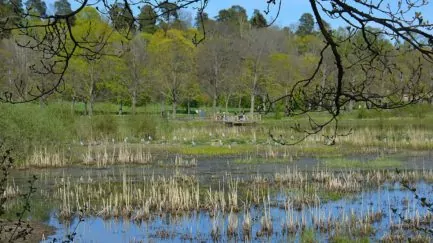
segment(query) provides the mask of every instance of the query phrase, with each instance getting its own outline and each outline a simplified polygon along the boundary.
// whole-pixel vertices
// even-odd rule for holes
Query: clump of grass
[[[63,151],[52,149],[51,150],[51,151],[46,147],[42,148],[35,148],[33,153],[27,160],[25,164],[25,167],[40,167],[44,168],[49,167],[61,167],[66,166],[68,160],[67,159]]]
[[[220,235],[221,235],[219,226],[218,221],[218,212],[215,212],[216,216],[213,218],[212,223],[212,227],[211,236],[214,241],[218,241],[220,239]],[[215,211],[217,210],[215,207]]]
[[[363,161],[347,159],[342,158],[328,159],[321,162],[321,164],[329,168],[351,168],[372,169],[391,168],[402,167],[402,163],[401,161],[389,158],[381,157],[379,157],[373,160]]]
[[[174,165],[177,167],[196,167],[197,165],[197,159],[195,158],[193,158],[189,160],[183,158],[182,156],[176,155]]]
[[[273,232],[273,227],[270,210],[270,198],[268,194],[268,199],[263,198],[264,212],[264,214],[261,219],[261,227],[260,231],[257,232],[257,236],[259,237],[264,236],[271,236]]]
[[[247,208],[245,206],[244,213],[244,220],[242,225],[243,237],[244,241],[249,241],[251,238],[251,229],[252,223],[251,216],[249,210],[245,209]]]
[[[313,229],[306,229],[308,230],[303,230],[301,236],[301,242],[304,243],[311,243],[316,242],[315,235],[315,233]]]
[[[7,183],[3,190],[3,195],[0,195],[0,200],[8,199],[13,198],[14,198],[20,195],[20,188],[15,184],[15,180],[13,178],[12,183],[11,185],[9,181],[7,181]]]
[[[235,236],[237,235],[238,223],[238,218],[237,214],[232,211],[234,210],[231,210],[228,217],[228,224],[227,233],[229,237]]]

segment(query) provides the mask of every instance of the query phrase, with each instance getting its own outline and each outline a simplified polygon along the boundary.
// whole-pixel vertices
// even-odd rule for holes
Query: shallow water
[[[56,234],[47,238],[46,242],[51,242],[54,238],[63,239],[65,235],[73,231],[77,226],[75,242],[133,242],[138,241],[149,242],[179,242],[187,240],[200,241],[212,241],[211,235],[213,222],[216,221],[219,229],[220,240],[224,242],[230,240],[242,240],[242,232],[243,212],[238,213],[238,220],[237,235],[231,238],[227,237],[228,214],[220,212],[216,219],[210,217],[208,213],[199,211],[184,216],[155,216],[148,221],[136,222],[130,220],[114,219],[104,220],[98,217],[88,217],[77,225],[79,219],[74,219],[69,225],[63,224],[57,219],[54,213],[50,217],[49,224],[57,229]],[[344,217],[352,217],[352,213],[361,219],[371,212],[383,212],[382,220],[373,224],[375,231],[369,238],[373,240],[379,240],[389,231],[391,225],[400,222],[397,214],[392,212],[390,208],[395,208],[402,213],[409,219],[417,215],[424,215],[428,212],[415,199],[413,194],[406,190],[402,190],[398,184],[387,184],[371,191],[363,192],[356,197],[323,203],[315,206],[307,207],[299,211],[290,211],[294,222],[300,222],[304,217],[307,229],[313,227],[313,218],[324,218],[331,217],[333,222],[344,221]],[[252,222],[252,240],[269,241],[276,241],[299,240],[302,231],[290,234],[283,234],[283,226],[288,212],[276,205],[284,202],[284,198],[280,195],[273,198],[270,202],[276,206],[270,208],[273,227],[273,232],[271,236],[257,237],[257,233],[261,226],[260,220],[263,215],[263,207],[250,207]],[[416,186],[420,195],[431,195],[433,188],[431,184],[420,182]],[[322,232],[316,231],[315,236],[317,241],[327,241],[332,234],[332,226],[328,226],[331,228],[329,232]],[[161,237],[158,232],[167,233],[168,237]]]
[[[303,171],[310,171],[320,166],[320,158],[303,157],[291,162],[284,163],[280,162],[276,163],[268,163],[270,162],[247,164],[240,164],[235,162],[236,157],[205,157],[197,159],[198,163],[196,167],[183,168],[181,167],[177,168],[160,166],[155,164],[147,165],[117,165],[100,168],[84,166],[76,166],[64,168],[36,169],[12,172],[11,176],[18,182],[25,182],[31,176],[35,174],[39,177],[48,181],[52,178],[68,176],[72,178],[117,176],[124,172],[129,176],[135,177],[165,175],[170,176],[177,172],[188,175],[195,175],[200,182],[206,182],[212,180],[220,180],[229,173],[235,178],[248,179],[253,175],[259,173],[264,176],[273,174],[289,168],[296,168]],[[421,153],[408,155],[403,154],[397,155],[397,159],[403,162],[401,169],[433,169],[433,153]],[[347,157],[351,159],[363,161],[373,159],[381,155],[379,154],[373,154],[369,155],[356,155]],[[174,158],[165,158],[165,160],[174,160]],[[330,169],[333,170],[341,170],[339,169]]]
[[[257,237],[261,227],[261,219],[264,213],[263,206],[249,208],[252,220],[251,236],[253,241],[295,241],[301,238],[301,230],[288,234],[282,234],[288,213],[295,224],[305,223],[307,229],[314,227],[313,220],[332,218],[331,222],[342,222],[353,214],[358,218],[363,218],[369,213],[381,211],[383,215],[381,220],[373,224],[374,228],[374,233],[368,236],[373,241],[379,240],[390,231],[390,226],[399,222],[398,212],[402,212],[406,218],[412,218],[417,215],[425,215],[426,211],[408,190],[404,190],[397,184],[386,184],[379,187],[336,201],[323,202],[318,205],[311,205],[299,211],[293,210],[285,211],[284,206],[286,193],[273,194],[271,201],[271,216],[273,228],[273,233],[269,236]],[[180,216],[162,215],[153,215],[150,220],[138,222],[119,218],[105,220],[99,217],[87,217],[81,222],[76,218],[69,222],[60,221],[53,208],[47,224],[56,228],[56,233],[52,236],[47,237],[46,242],[50,242],[55,239],[61,240],[76,229],[75,242],[133,242],[138,241],[149,242],[178,242],[187,240],[208,242],[213,241],[212,234],[213,225],[218,225],[220,242],[243,240],[242,224],[244,220],[243,210],[237,214],[238,220],[237,234],[231,237],[227,237],[228,212],[219,212],[217,217],[211,217],[207,211],[197,211]],[[234,162],[235,158],[199,158],[197,167],[181,168],[167,167],[155,165],[120,165],[103,168],[87,167],[77,167],[16,171],[11,173],[17,184],[23,184],[31,175],[35,174],[40,178],[37,187],[49,190],[55,183],[55,179],[69,177],[76,180],[85,182],[90,179],[95,180],[103,180],[107,178],[112,178],[116,181],[121,181],[122,174],[126,174],[130,178],[140,180],[144,177],[157,176],[172,176],[177,174],[194,175],[201,185],[205,185],[217,183],[227,177],[249,180],[253,175],[271,176],[288,168],[296,168],[307,172],[317,167],[319,159],[313,158],[302,158],[291,163],[272,163],[238,164]],[[399,156],[400,160],[404,161],[403,168],[412,169],[433,169],[433,162],[431,154],[423,154],[418,156]],[[432,184],[420,181],[417,185],[417,192],[421,195],[432,195],[433,189]],[[326,232],[315,231],[316,241],[326,241],[335,233],[333,229],[334,225],[326,226],[330,229]],[[391,208],[396,208],[398,213],[393,213]],[[351,159],[363,159],[355,156]]]

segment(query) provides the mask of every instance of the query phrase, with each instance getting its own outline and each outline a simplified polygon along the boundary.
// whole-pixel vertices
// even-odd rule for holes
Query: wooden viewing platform
[[[256,122],[255,121],[251,121],[245,120],[247,121],[222,121],[228,126],[247,126],[256,124]]]
[[[215,120],[223,122],[225,125],[230,126],[249,126],[254,125],[258,122],[257,121],[261,119],[261,117],[259,114],[258,116],[256,115],[250,116],[252,115],[246,115],[242,114],[242,115],[229,116],[225,114],[224,114],[214,117],[216,118]]]

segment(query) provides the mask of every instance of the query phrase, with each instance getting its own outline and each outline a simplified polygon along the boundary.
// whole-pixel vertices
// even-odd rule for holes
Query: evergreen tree
[[[267,21],[266,19],[259,10],[255,9],[253,15],[250,20],[250,23],[253,27],[258,28],[262,28],[267,26]]]
[[[139,29],[140,31],[153,34],[157,29],[156,23],[157,21],[157,14],[154,10],[152,6],[148,5],[144,5],[141,9],[141,11],[138,18],[139,25]]]
[[[246,10],[242,7],[238,5],[235,5],[228,9],[226,9],[220,10],[218,16],[216,17],[218,22],[222,22],[235,24],[239,24],[240,21],[244,21],[247,20],[247,15]]]
[[[47,7],[45,2],[41,0],[28,0],[25,4],[27,9],[30,10],[28,11],[37,15],[44,16],[46,16],[46,13]]]
[[[7,28],[14,25],[21,20],[23,11],[22,7],[22,3],[21,0],[14,0],[10,1],[4,0],[0,0],[0,29]],[[0,32],[0,40],[4,38],[9,38],[10,36],[10,31],[8,30],[4,30]]]
[[[59,0],[54,3],[55,10],[55,14],[59,15],[63,15],[70,14],[72,11],[70,3],[69,4],[68,0]],[[70,23],[73,25],[75,21],[75,16],[73,16],[69,18]]]
[[[313,34],[314,28],[314,19],[311,13],[304,13],[299,20],[299,24],[296,34],[302,36],[309,35]]]
[[[109,10],[109,14],[113,28],[119,31],[124,30],[130,31],[134,31],[134,18],[132,14],[129,10],[129,9],[125,8],[124,4],[120,3],[115,3]]]

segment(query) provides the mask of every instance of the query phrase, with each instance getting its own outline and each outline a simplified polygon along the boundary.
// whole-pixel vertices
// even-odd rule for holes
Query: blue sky
[[[307,12],[311,12],[310,7],[308,0],[283,0],[280,15],[275,23],[279,26],[288,26],[291,24],[296,24],[299,19],[303,13]],[[247,10],[248,16],[251,16],[254,10],[257,9],[263,12],[267,8],[266,0],[209,0],[208,6],[206,10],[210,17],[215,17],[221,9],[229,8],[233,5],[239,5],[243,7]],[[277,8],[275,6],[274,8],[267,17],[268,21],[272,19],[276,16],[277,12]]]
[[[282,5],[279,17],[276,21],[275,25],[282,27],[297,23],[301,15],[306,12],[311,13],[311,8],[308,0],[282,0]],[[209,3],[205,11],[208,13],[211,18],[217,16],[219,10],[229,8],[233,5],[240,5],[246,9],[250,18],[255,8],[263,12],[267,8],[266,0],[209,0]],[[424,19],[427,19],[431,22],[433,22],[433,2],[430,2],[428,6],[417,10],[422,12]],[[323,17],[326,21],[330,23],[333,28],[337,28],[345,25],[342,20],[331,20],[324,16]],[[277,14],[277,7],[274,7],[267,17],[268,20],[272,20]],[[396,6],[397,0],[383,0],[384,4],[390,4],[394,9]],[[45,0],[50,10],[53,10],[55,0]],[[76,0],[70,0],[73,9],[79,6]],[[193,10],[190,7],[187,11],[191,12],[191,15],[194,16]],[[99,0],[89,0],[89,2],[93,3]],[[135,8],[133,9],[137,11],[139,11]],[[377,2],[378,0],[372,1]]]
[[[308,0],[282,0],[282,5],[280,14],[275,24],[280,27],[289,26],[292,24],[296,24],[303,13],[307,12],[312,13],[310,4]],[[267,8],[266,0],[209,0],[209,3],[206,12],[208,12],[210,17],[215,17],[220,9],[228,8],[234,5],[239,5],[243,7],[247,10],[248,16],[251,16],[255,8],[262,11]],[[433,22],[433,2],[430,1],[427,6],[416,10],[422,12],[424,19],[427,19],[431,22]],[[322,16],[325,20],[329,22],[334,29],[346,24],[341,20],[331,20],[326,16]],[[396,8],[397,4],[397,0],[383,0],[383,6],[389,3],[392,8]],[[271,19],[276,15],[277,9],[275,8],[266,18]],[[374,4],[378,2],[378,0],[373,0]],[[352,1],[348,1],[349,4]]]

